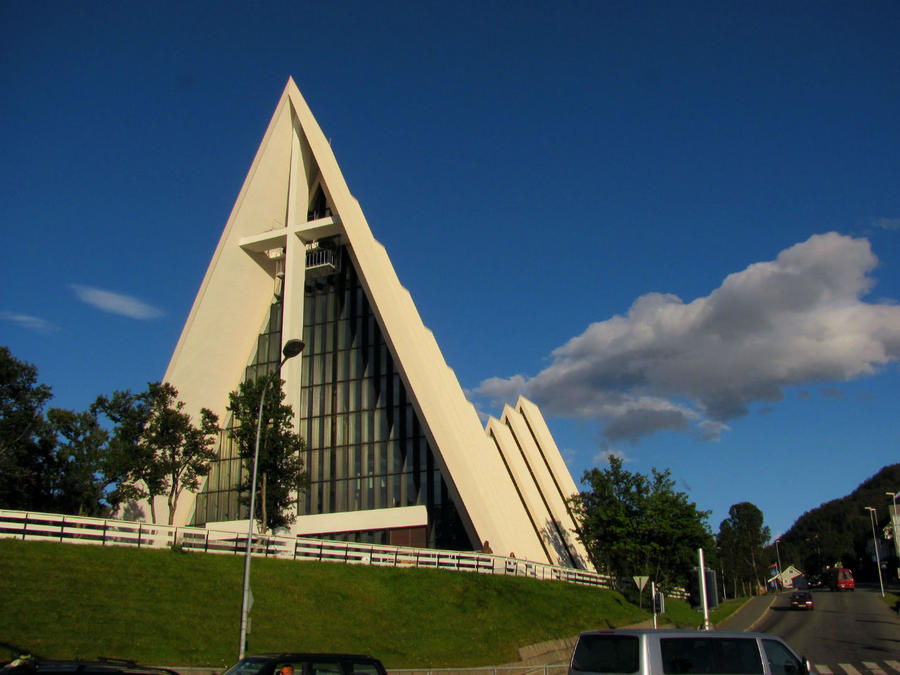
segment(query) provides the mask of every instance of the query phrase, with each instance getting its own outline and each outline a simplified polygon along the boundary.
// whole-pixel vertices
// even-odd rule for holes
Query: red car
[[[850,590],[851,591],[855,590],[855,583],[852,572],[849,568],[840,568],[833,571],[830,580],[830,586],[832,591]]]

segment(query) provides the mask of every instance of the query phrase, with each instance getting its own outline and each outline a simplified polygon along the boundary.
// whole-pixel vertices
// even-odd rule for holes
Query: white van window
[[[754,638],[686,637],[660,638],[660,649],[663,665],[663,671],[668,675],[703,674],[708,675],[762,675],[763,669],[759,649]]]
[[[801,675],[804,670],[801,662],[790,652],[786,646],[779,641],[766,638],[763,642],[764,648],[772,675]]]
[[[639,656],[639,640],[636,635],[583,635],[579,638],[573,655],[572,670],[589,673],[620,674],[628,674],[635,673],[640,669]]]

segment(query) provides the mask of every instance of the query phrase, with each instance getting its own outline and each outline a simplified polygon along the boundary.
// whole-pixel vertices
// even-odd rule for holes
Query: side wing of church
[[[228,426],[227,397],[242,381],[273,372],[280,364],[282,343],[300,337],[306,345],[301,358],[288,359],[281,371],[288,403],[293,407],[297,429],[308,445],[304,462],[311,484],[300,493],[292,534],[379,543],[464,550],[482,549],[544,563],[591,569],[566,501],[577,490],[537,406],[523,398],[483,426],[405,288],[400,284],[385,248],[375,240],[356,199],[350,193],[329,144],[292,79],[285,88],[217,246],[165,375],[193,415],[207,406]],[[224,529],[246,528],[247,508],[237,501],[242,464],[226,430],[222,435],[217,460],[200,493],[181,496],[174,523]]]

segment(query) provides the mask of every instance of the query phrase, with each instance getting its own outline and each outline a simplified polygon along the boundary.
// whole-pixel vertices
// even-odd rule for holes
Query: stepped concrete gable
[[[522,454],[552,516],[554,527],[544,533],[545,537],[558,538],[569,554],[572,566],[587,568],[589,564],[587,553],[575,534],[575,525],[564,498],[557,489],[550,471],[543,455],[549,450],[539,448],[536,440],[524,416],[519,411],[506,406],[500,421],[509,427]]]
[[[516,410],[523,418],[549,471],[555,486],[564,504],[568,504],[569,499],[579,492],[554,439],[539,408],[524,396],[520,396],[516,405]],[[583,543],[573,534],[572,539],[574,540],[575,565],[585,569],[594,570]],[[577,526],[570,510],[567,505],[568,519],[564,521],[566,528],[573,533]]]
[[[563,503],[568,505],[568,501],[579,492],[554,439],[539,408],[532,402],[521,395],[517,401],[516,410],[526,422],[538,449],[541,457],[545,462],[554,484]],[[578,537],[573,534],[575,558],[574,565],[588,569],[594,569],[589,560],[587,551]],[[576,525],[570,509],[567,505],[566,509],[569,518],[565,520],[565,527],[574,533]]]
[[[375,240],[358,203],[349,191],[330,146],[293,81],[289,79],[218,244],[164,378],[176,386],[192,414],[207,406],[225,420],[228,393],[239,385],[269,311],[276,285],[276,264],[284,264],[282,341],[302,335],[307,246],[326,237],[338,237],[345,246],[416,414],[471,542],[489,542],[493,551],[516,554],[540,562],[548,562],[521,499],[495,445],[485,433],[474,407],[468,402],[454,373],[447,365],[431,331],[425,327],[407,290],[401,285],[383,246]],[[288,360],[282,371],[288,401],[298,411],[300,386],[302,358]],[[185,524],[193,517],[193,494],[183,494],[174,522]],[[307,220],[317,188],[322,188],[330,213]],[[278,263],[268,254],[277,249],[283,253],[283,263]],[[158,501],[160,514],[166,507]]]
[[[558,491],[563,499],[567,500],[579,492],[575,483],[567,467],[539,408],[533,402],[520,395],[515,408],[524,418],[547,465]]]
[[[509,428],[494,417],[490,417],[486,426],[487,433],[493,439],[516,486],[520,497],[529,515],[532,527],[542,543],[544,552],[553,564],[571,566],[571,561],[564,547],[551,545],[553,543],[540,535],[551,526],[552,517]],[[516,552],[517,555],[533,555],[527,552]]]

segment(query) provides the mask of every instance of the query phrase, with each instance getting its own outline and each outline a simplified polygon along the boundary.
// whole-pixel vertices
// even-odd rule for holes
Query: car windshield
[[[675,675],[702,673],[707,674],[753,675],[763,673],[762,663],[756,641],[751,638],[732,638],[681,637],[660,639],[660,644],[664,673]]]
[[[261,671],[265,665],[269,662],[268,659],[253,658],[249,658],[240,661],[227,670],[224,675],[247,675]]]
[[[580,638],[576,646],[572,662],[572,669],[583,672],[602,673],[635,673],[639,668],[639,641],[637,637],[632,635],[585,635]]]

